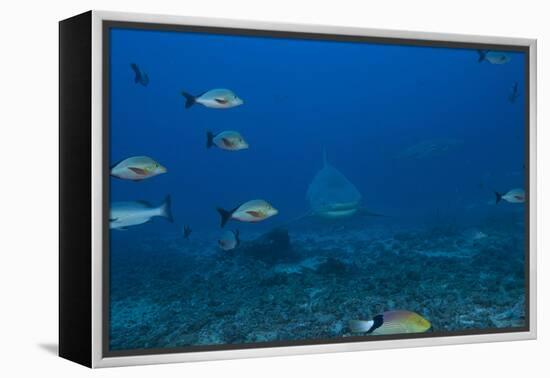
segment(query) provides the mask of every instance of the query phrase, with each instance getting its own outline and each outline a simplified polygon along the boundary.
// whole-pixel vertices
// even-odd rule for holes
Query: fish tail
[[[214,145],[213,140],[215,136],[215,134],[210,131],[207,131],[207,143],[206,145],[207,149],[212,147]]]
[[[500,192],[495,191],[496,200],[495,204],[497,204],[501,201],[503,194],[499,193]]]
[[[479,55],[478,59],[478,63],[480,63],[484,61],[486,57],[487,51],[485,50],[479,50],[481,49],[477,50],[478,55]]]
[[[373,326],[374,322],[372,320],[368,321],[362,320],[352,320],[350,321],[349,322],[349,327],[352,333],[362,333],[369,332]]]
[[[174,222],[171,207],[171,199],[170,195],[168,195],[163,202],[160,207],[160,216],[167,218],[170,222]]]
[[[186,109],[191,107],[192,106],[196,103],[196,97],[190,94],[183,91],[181,93],[185,98],[186,101],[185,106]]]
[[[227,222],[228,222],[232,215],[234,211],[235,210],[229,211],[225,210],[222,208],[217,208],[217,210],[221,217],[221,228],[223,228]]]

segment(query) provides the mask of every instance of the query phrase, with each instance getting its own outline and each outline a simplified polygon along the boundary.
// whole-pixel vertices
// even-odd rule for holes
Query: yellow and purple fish
[[[151,158],[146,156],[135,156],[123,160],[115,164],[111,169],[111,175],[118,178],[127,180],[138,181],[146,179],[161,174],[166,173],[167,169]]]
[[[402,310],[398,310],[394,311],[388,311],[375,316],[372,320],[352,320],[348,323],[352,333],[363,333],[375,335],[389,335],[394,334],[417,333],[425,332],[431,328],[431,323],[420,315],[414,312]]]
[[[264,200],[252,200],[238,206],[232,210],[228,211],[221,208],[216,208],[221,217],[221,227],[224,227],[227,222],[231,219],[237,220],[243,222],[248,222],[253,223],[262,221],[279,213],[277,209],[276,209],[270,204]]]

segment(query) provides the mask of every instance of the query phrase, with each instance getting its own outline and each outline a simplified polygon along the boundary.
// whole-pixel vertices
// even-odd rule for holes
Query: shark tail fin
[[[500,192],[495,191],[496,200],[495,204],[498,204],[502,199],[503,194],[499,193]]]

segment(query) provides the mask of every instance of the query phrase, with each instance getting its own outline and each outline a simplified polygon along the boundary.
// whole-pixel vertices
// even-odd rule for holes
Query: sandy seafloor
[[[111,263],[110,349],[118,350],[183,347],[187,346],[323,339],[349,336],[348,321],[352,319],[369,319],[383,311],[402,309],[418,312],[430,321],[434,332],[474,330],[525,326],[524,231],[522,221],[495,224],[488,221],[478,225],[419,225],[371,221],[366,224],[351,222],[335,225],[305,225],[288,228],[293,254],[291,261],[277,261],[278,250],[272,249],[273,258],[260,259],[235,251],[227,253],[218,249],[215,242],[220,232],[194,232],[187,241],[178,233],[147,233],[146,228],[113,235]],[[242,249],[259,235],[243,235]]]

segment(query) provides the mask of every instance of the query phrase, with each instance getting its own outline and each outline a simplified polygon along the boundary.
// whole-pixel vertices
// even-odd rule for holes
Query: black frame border
[[[222,27],[109,20],[102,20],[102,132],[103,136],[102,151],[103,172],[102,183],[103,207],[102,274],[102,358],[200,352],[319,345],[390,340],[398,340],[513,333],[530,332],[531,302],[530,273],[530,123],[530,58],[530,46],[486,43],[445,41],[425,39],[363,36],[339,34]],[[524,327],[493,328],[445,332],[434,332],[415,334],[368,336],[355,336],[326,339],[278,341],[240,344],[225,344],[182,347],[121,350],[111,351],[109,347],[110,312],[110,257],[109,253],[110,243],[110,233],[108,220],[110,197],[109,179],[110,122],[110,30],[114,28],[133,29],[143,31],[179,32],[272,38],[284,38],[338,42],[351,42],[426,47],[465,49],[482,49],[517,52],[524,53],[525,60],[524,85],[525,142],[524,153],[525,168],[524,173],[524,185],[526,193],[525,210],[525,244],[524,249],[525,323]]]

